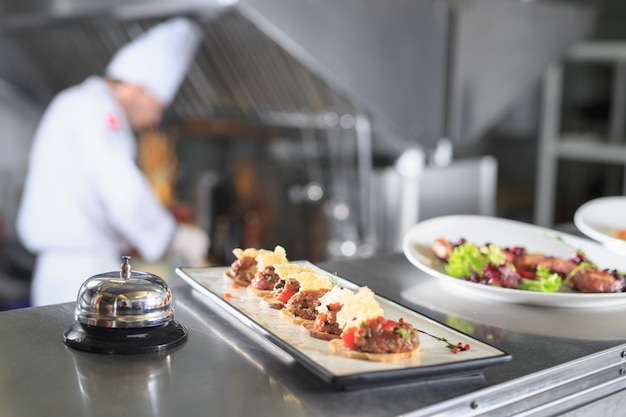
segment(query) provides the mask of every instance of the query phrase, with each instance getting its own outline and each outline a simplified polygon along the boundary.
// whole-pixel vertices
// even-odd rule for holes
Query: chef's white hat
[[[153,95],[167,106],[172,102],[190,66],[201,39],[201,29],[189,19],[177,17],[168,20],[152,28],[121,48],[113,57],[106,70],[106,76],[124,82],[142,85]]]

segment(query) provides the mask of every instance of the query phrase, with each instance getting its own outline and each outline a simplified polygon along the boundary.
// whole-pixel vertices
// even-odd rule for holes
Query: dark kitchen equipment
[[[174,314],[171,305],[171,292],[167,284],[159,277],[148,273],[131,270],[128,256],[124,256],[120,271],[109,272],[96,275],[86,280],[79,290],[75,312],[75,323],[64,332],[64,341],[67,346],[84,351],[99,353],[136,353],[159,352],[182,344],[187,338],[187,330],[174,320]]]

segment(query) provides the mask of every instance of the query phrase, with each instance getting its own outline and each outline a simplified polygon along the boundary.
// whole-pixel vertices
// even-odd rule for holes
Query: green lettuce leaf
[[[529,279],[523,278],[520,287],[522,290],[542,292],[554,292],[558,291],[562,284],[562,278],[556,273],[550,273],[549,269],[539,264],[536,270],[537,279]]]
[[[453,277],[459,278],[472,275],[472,270],[482,276],[482,270],[485,265],[490,262],[497,266],[502,264],[505,259],[504,254],[500,248],[494,245],[483,245],[479,247],[470,242],[466,242],[456,247],[455,247],[451,253],[445,268],[447,274]]]

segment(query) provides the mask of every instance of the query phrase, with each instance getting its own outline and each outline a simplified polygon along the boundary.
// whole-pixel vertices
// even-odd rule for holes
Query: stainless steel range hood
[[[256,0],[246,2],[245,14],[267,33],[274,34],[273,38],[334,86],[343,89],[403,135],[427,147],[443,136],[458,142],[476,139],[537,81],[551,61],[559,58],[570,44],[590,33],[593,21],[593,11],[588,1],[454,0],[430,1],[344,1],[340,2],[276,0]]]
[[[183,13],[200,17],[207,35],[196,62],[175,103],[174,112],[179,117],[238,118],[264,123],[297,123],[298,115],[321,115],[329,111],[366,114],[372,119],[374,130],[390,132],[408,142],[430,148],[444,135],[456,141],[474,140],[534,83],[548,64],[562,54],[569,45],[589,33],[593,22],[593,11],[586,2],[499,0],[342,0],[180,0],[11,0],[0,3],[0,52],[5,57],[0,64],[0,76],[43,102],[61,89],[103,69],[113,52],[126,41],[166,16]]]

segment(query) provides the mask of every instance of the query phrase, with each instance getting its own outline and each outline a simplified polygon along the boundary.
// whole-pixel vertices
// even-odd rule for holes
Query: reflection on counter
[[[98,355],[70,350],[73,356],[79,388],[82,395],[85,417],[94,417],[102,415],[97,411],[107,409],[110,416],[112,406],[118,408],[119,415],[150,415],[156,417],[167,415],[163,402],[165,392],[171,388],[171,354],[129,355]]]
[[[465,320],[457,316],[450,315],[446,317],[445,323],[450,326],[460,331],[479,338],[493,344],[497,345],[502,342],[508,331],[506,328],[495,326],[476,324],[467,320]]]
[[[277,407],[286,407],[289,411],[289,415],[295,417],[308,415],[297,395],[292,392],[289,387],[275,379],[272,375],[272,369],[268,369],[260,358],[255,357],[256,350],[251,350],[243,349],[241,345],[234,342],[234,340],[227,337],[227,334],[216,329],[206,315],[199,314],[198,311],[190,309],[186,303],[178,304],[196,319],[204,323],[216,338],[224,342],[245,361],[257,368],[267,381],[261,385],[268,389],[269,397],[274,399],[270,402]],[[270,354],[288,364],[296,362],[291,357],[272,345],[267,345]],[[208,301],[203,297],[199,297],[203,301]],[[250,337],[255,333],[249,332]]]
[[[451,326],[481,339],[498,343],[516,333],[540,334],[544,336],[586,340],[601,340],[605,341],[622,340],[626,330],[626,322],[622,319],[626,311],[626,304],[603,308],[568,308],[541,306],[534,306],[490,300],[486,298],[480,298],[481,308],[468,307],[468,299],[475,300],[473,293],[464,294],[459,291],[451,291],[449,287],[435,278],[423,276],[415,285],[402,292],[402,298],[443,313],[447,324]]]

